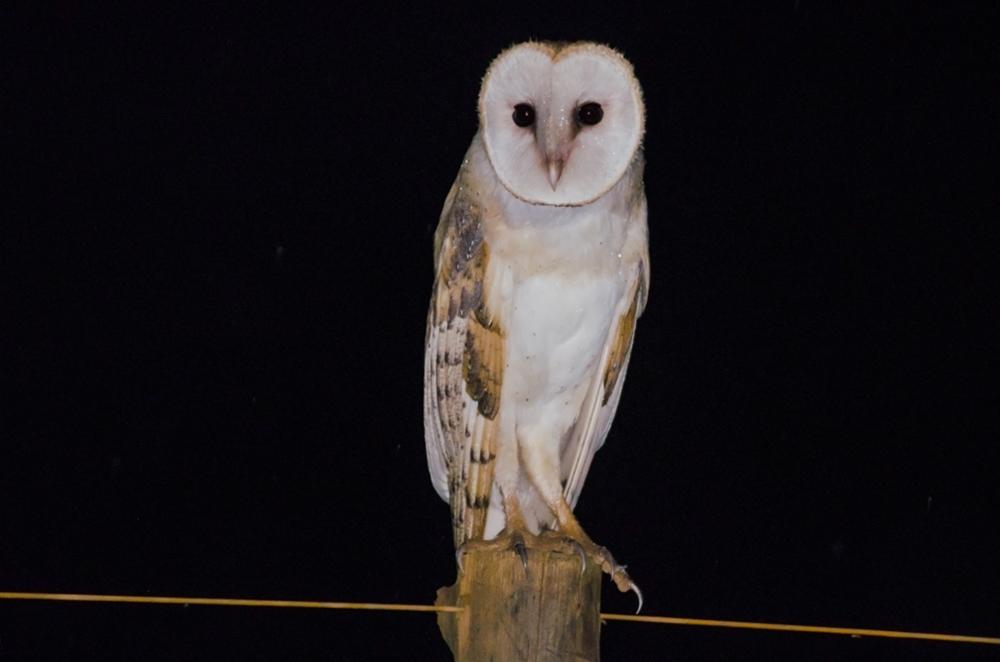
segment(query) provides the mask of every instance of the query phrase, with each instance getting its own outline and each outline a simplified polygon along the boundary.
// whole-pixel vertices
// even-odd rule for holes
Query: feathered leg
[[[643,603],[642,593],[626,572],[625,566],[618,564],[607,548],[594,543],[579,523],[564,496],[559,476],[558,448],[554,444],[533,443],[529,440],[520,446],[525,469],[532,483],[555,515],[560,534],[584,550],[587,556],[607,573],[622,592],[634,591],[638,598],[640,611]]]
[[[502,529],[500,525],[499,513],[492,513],[487,519],[484,535],[489,540],[481,539],[466,540],[455,552],[460,569],[462,556],[467,550],[473,547],[480,549],[492,549],[501,551],[514,550],[527,570],[527,546],[535,547],[536,537],[529,529],[517,497],[517,489],[520,479],[520,474],[517,443],[513,433],[513,426],[509,417],[501,419],[501,430],[493,479],[497,488],[495,494],[499,494],[502,507]]]

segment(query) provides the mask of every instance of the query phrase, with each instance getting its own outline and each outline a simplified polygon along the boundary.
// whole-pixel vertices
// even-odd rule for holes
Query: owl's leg
[[[506,520],[505,526],[500,535],[509,537],[512,549],[518,554],[523,566],[527,571],[527,552],[525,544],[525,536],[534,536],[528,529],[516,495],[512,493],[506,493],[502,488],[503,503]]]
[[[494,481],[501,497],[504,515],[504,524],[503,531],[523,531],[527,530],[525,518],[517,497],[517,490],[520,480],[520,470],[518,456],[517,442],[511,430],[512,426],[505,420],[501,423],[502,436],[498,446],[494,477]]]
[[[459,569],[463,568],[463,556],[471,548],[481,549],[512,550],[517,554],[527,571],[527,552],[526,539],[532,540],[536,537],[528,528],[516,496],[512,494],[504,494],[502,502],[505,519],[504,527],[495,536],[487,540],[469,540],[456,550],[456,559]]]
[[[467,541],[456,553],[456,558],[461,569],[462,557],[468,547],[515,551],[527,570],[527,548],[534,545],[536,536],[529,528],[517,496],[520,474],[516,441],[512,435],[501,435],[495,461],[493,478],[495,486],[494,497],[499,495],[502,508],[502,529],[499,512],[495,518],[488,517],[484,540]]]
[[[511,424],[504,427],[507,433],[498,452],[495,480],[501,497],[505,519],[504,527],[498,537],[506,539],[511,548],[517,553],[527,572],[527,551],[526,544],[534,544],[536,537],[529,527],[517,495],[518,488],[521,483],[517,441]]]
[[[559,467],[558,448],[556,444],[534,443],[528,442],[520,446],[525,468],[531,481],[554,514],[561,534],[581,547],[592,561],[596,563],[607,573],[622,592],[634,591],[638,598],[640,611],[643,603],[642,593],[626,572],[625,566],[618,564],[607,548],[594,543],[577,520],[563,494],[563,488],[559,478]]]

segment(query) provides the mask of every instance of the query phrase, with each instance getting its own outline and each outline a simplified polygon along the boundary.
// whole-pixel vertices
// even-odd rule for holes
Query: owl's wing
[[[498,425],[497,417],[504,362],[502,333],[485,301],[488,248],[483,239],[481,214],[461,174],[448,196],[435,237],[435,261],[437,273],[428,316],[425,357],[424,404],[425,442],[432,481],[439,494],[451,504],[455,543],[458,547],[467,540],[482,537],[491,494]]]
[[[594,456],[606,439],[619,402],[633,342],[636,321],[644,310],[649,286],[649,259],[645,233],[646,204],[640,191],[636,212],[641,217],[638,226],[639,256],[624,295],[618,305],[601,361],[602,368],[597,374],[561,458],[561,473],[565,480],[563,494],[571,507],[575,507]]]

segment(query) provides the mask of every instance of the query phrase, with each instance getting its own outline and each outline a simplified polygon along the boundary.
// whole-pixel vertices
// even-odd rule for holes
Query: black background
[[[612,548],[644,589],[647,613],[1000,635],[1000,564],[995,311],[995,126],[998,59],[994,15],[965,8],[926,10],[791,1],[740,9],[715,3],[543,7],[511,2],[444,15],[419,6],[381,10],[350,3],[179,8],[171,3],[108,12],[65,5],[3,15],[2,93],[4,310],[0,549],[0,590],[89,592],[429,603],[454,573],[447,508],[431,490],[424,457],[421,402],[424,319],[432,279],[431,236],[445,195],[476,127],[478,80],[499,49],[529,37],[610,42],[632,59],[646,95],[652,286],[617,420],[591,471],[577,513],[594,538]],[[0,660],[449,659],[432,615],[6,602],[0,605]],[[991,647],[611,623],[601,646],[607,660],[997,659]],[[605,583],[605,611],[630,611],[634,602]]]

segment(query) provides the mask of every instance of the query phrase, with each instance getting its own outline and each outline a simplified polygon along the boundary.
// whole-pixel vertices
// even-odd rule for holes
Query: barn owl
[[[506,49],[492,62],[482,82],[478,103],[479,127],[447,197],[435,236],[435,279],[428,317],[425,360],[424,415],[428,464],[434,488],[451,507],[455,548],[487,541],[512,547],[524,558],[531,546],[554,538],[571,543],[583,558],[598,562],[622,591],[638,589],[620,564],[585,533],[573,512],[594,455],[604,442],[619,401],[637,319],[644,308],[649,285],[646,204],[642,181],[644,109],[640,87],[629,62],[614,49],[591,43],[528,43]]]

